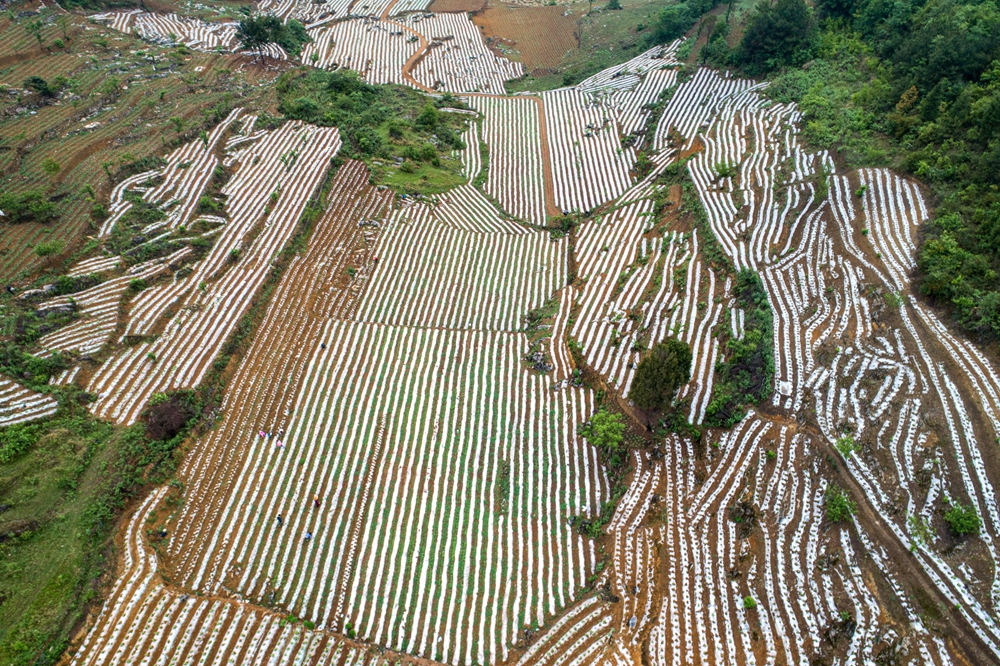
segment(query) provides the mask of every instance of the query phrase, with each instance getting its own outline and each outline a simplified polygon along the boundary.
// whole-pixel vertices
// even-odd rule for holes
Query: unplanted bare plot
[[[558,67],[568,52],[578,48],[576,21],[563,6],[512,6],[505,4],[489,4],[485,9],[473,16],[473,22],[480,27],[485,38],[499,40],[516,51],[518,59],[530,73],[540,69],[553,69]],[[432,6],[437,9],[441,2],[437,0]],[[438,11],[450,11],[454,10],[438,9]]]

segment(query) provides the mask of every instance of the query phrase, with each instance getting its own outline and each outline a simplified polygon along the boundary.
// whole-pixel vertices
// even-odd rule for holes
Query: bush
[[[35,245],[34,250],[35,254],[40,257],[46,257],[59,254],[63,249],[65,245],[63,241],[59,240],[53,240],[39,243]]]
[[[670,406],[678,389],[689,380],[692,355],[689,345],[671,337],[667,341],[659,343],[640,361],[628,396],[640,409],[662,411]]]
[[[960,504],[956,504],[945,513],[945,520],[952,532],[956,536],[963,536],[969,534],[979,534],[983,522],[972,505],[966,506]]]
[[[750,596],[746,596],[743,600],[743,607],[748,610],[756,609],[757,604],[754,598]]]
[[[624,465],[626,449],[624,445],[624,436],[626,429],[626,425],[621,414],[610,412],[601,407],[592,417],[590,421],[581,425],[579,429],[580,434],[592,445],[596,447],[601,453],[607,466],[614,469],[620,468]]]
[[[150,439],[160,441],[172,439],[182,432],[201,412],[200,400],[194,391],[179,391],[172,394],[157,394],[153,396],[146,411],[146,434]]]
[[[825,494],[824,503],[826,518],[832,522],[845,522],[851,520],[852,516],[856,513],[857,507],[855,502],[849,498],[845,491],[836,485],[829,485]]]
[[[31,221],[45,222],[58,217],[55,207],[41,191],[35,190],[31,190],[18,194],[8,192],[0,194],[0,209],[4,214],[3,221],[13,223],[19,223]]]
[[[22,424],[16,424],[0,429],[0,463],[6,464],[11,462],[16,458],[24,453],[37,442],[37,429],[34,425]]]

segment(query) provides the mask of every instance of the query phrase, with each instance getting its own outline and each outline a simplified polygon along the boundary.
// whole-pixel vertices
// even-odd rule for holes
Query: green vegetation
[[[256,53],[258,57],[263,57],[265,47],[271,44],[277,45],[296,58],[300,53],[303,45],[312,41],[307,33],[303,24],[293,18],[286,24],[279,18],[271,14],[260,14],[255,16],[249,16],[239,21],[237,29],[237,36],[246,50]]]
[[[824,499],[824,506],[827,519],[832,522],[845,522],[850,521],[857,510],[857,505],[847,494],[844,490],[835,484],[831,484],[826,491]]]
[[[38,243],[34,247],[35,254],[40,257],[46,257],[59,254],[65,248],[65,243],[60,240],[53,240]]]
[[[40,336],[74,319],[74,313],[38,314],[31,305],[4,292],[0,298],[0,375],[13,377],[30,388],[53,395],[60,407],[52,418],[0,428],[0,664],[55,664],[68,644],[70,633],[85,614],[87,605],[97,599],[99,581],[115,554],[109,547],[115,521],[128,501],[149,484],[163,483],[172,474],[179,459],[178,446],[198,420],[202,410],[202,396],[191,390],[153,397],[140,423],[128,428],[107,424],[92,417],[85,406],[94,397],[75,388],[49,387],[48,380],[68,366],[62,355],[41,359],[28,353]],[[71,278],[64,276],[55,281],[55,293],[70,293],[97,282],[93,277]]]
[[[779,71],[767,93],[778,101],[797,101],[803,113],[805,138],[816,147],[838,151],[848,167],[888,166],[916,176],[930,187],[936,218],[928,224],[918,252],[918,286],[921,292],[949,311],[961,328],[986,342],[1000,337],[1000,170],[1000,10],[996,3],[961,0],[821,0],[815,6],[820,25],[806,41],[796,32],[794,52],[762,62],[744,58],[724,45],[703,51],[703,59],[721,64],[744,64],[748,72],[758,72],[811,59],[809,68]],[[796,26],[805,28],[805,18]]]
[[[944,517],[952,533],[956,536],[962,536],[972,534],[977,534],[981,531],[982,521],[975,509],[972,505],[966,506],[959,504],[955,504],[946,512]]]
[[[743,607],[748,610],[756,609],[757,603],[754,598],[750,596],[746,596],[743,600]]]
[[[737,304],[744,312],[744,330],[742,339],[728,338],[724,343],[723,360],[717,364],[712,398],[707,408],[705,423],[712,426],[729,428],[743,417],[748,406],[764,401],[770,394],[774,376],[772,315],[766,292],[758,275],[747,268],[737,274],[733,293]]]
[[[855,443],[854,439],[849,435],[847,435],[836,439],[835,446],[841,454],[846,458],[859,448]]]
[[[648,411],[662,411],[669,408],[679,387],[689,380],[692,355],[689,345],[674,338],[670,338],[664,342],[659,343],[646,355],[642,359],[638,365],[631,389],[628,397],[641,409]]]
[[[742,65],[752,74],[759,74],[787,64],[802,64],[811,58],[813,22],[811,13],[804,0],[777,0],[773,4],[768,0],[761,0],[748,21],[738,48],[733,55],[736,62]]]
[[[465,147],[461,135],[468,123],[468,115],[439,111],[442,107],[463,107],[461,103],[447,95],[434,101],[413,89],[392,85],[368,85],[352,72],[344,70],[329,72],[312,68],[301,68],[282,75],[275,86],[279,97],[279,110],[288,117],[323,125],[338,127],[345,144],[342,155],[365,160],[372,172],[374,181],[405,192],[424,194],[438,193],[463,183],[460,160],[452,156],[451,151]]]
[[[58,217],[55,207],[45,194],[37,190],[30,190],[22,193],[6,192],[0,194],[0,211],[4,212],[3,222],[18,223],[30,221],[44,222],[52,220]]]
[[[627,454],[627,448],[624,443],[626,424],[621,414],[601,408],[592,416],[590,421],[581,425],[579,429],[581,435],[585,437],[590,444],[596,447],[609,462],[612,467],[620,467],[623,463],[623,459]]]

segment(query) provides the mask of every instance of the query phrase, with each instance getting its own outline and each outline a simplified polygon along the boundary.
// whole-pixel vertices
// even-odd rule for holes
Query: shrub
[[[147,283],[144,279],[136,278],[129,281],[129,287],[132,291],[137,292],[141,292],[147,288]]]
[[[945,520],[948,524],[950,529],[955,536],[963,536],[969,534],[979,534],[983,522],[972,505],[966,506],[959,504],[954,504],[945,514]]]
[[[153,440],[169,440],[181,433],[201,412],[201,405],[196,393],[192,391],[179,391],[172,394],[159,394],[153,396],[146,411],[146,435]]]
[[[0,208],[4,213],[2,220],[6,222],[17,223],[32,221],[44,222],[57,217],[55,207],[41,191],[35,190],[31,190],[18,194],[8,192],[0,194]]]
[[[757,604],[754,598],[750,596],[746,596],[743,600],[743,607],[748,610],[756,609]]]
[[[53,240],[39,243],[35,245],[34,250],[35,254],[40,257],[45,257],[59,254],[63,250],[65,243],[60,240]]]
[[[857,508],[856,503],[852,501],[843,489],[836,485],[830,485],[825,493],[824,502],[826,517],[832,522],[844,522],[849,521],[856,512]]]
[[[37,436],[35,427],[27,424],[16,424],[0,429],[0,463],[8,463],[24,453],[36,443]]]
[[[839,452],[846,458],[857,449],[855,442],[851,436],[847,435],[836,440],[835,445]]]

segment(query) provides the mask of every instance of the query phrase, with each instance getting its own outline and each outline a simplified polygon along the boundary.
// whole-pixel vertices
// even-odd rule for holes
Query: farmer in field
[[[279,513],[276,518],[277,523],[279,527],[283,526],[283,518]]]
[[[315,508],[319,509],[320,505],[320,501],[318,495],[314,495],[313,499],[314,507]]]

